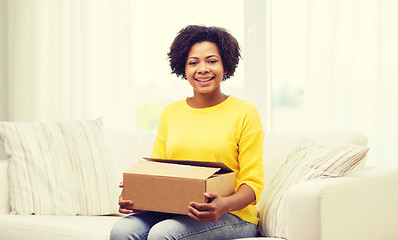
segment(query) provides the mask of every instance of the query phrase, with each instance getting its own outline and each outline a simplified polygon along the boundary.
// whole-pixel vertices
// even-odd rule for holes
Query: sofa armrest
[[[396,185],[398,182],[398,169],[378,169],[374,168],[353,173],[345,177],[338,178],[317,180],[299,184],[291,188],[288,193],[287,207],[288,215],[288,240],[346,240],[359,239],[363,240],[386,239],[397,239],[398,235],[398,204],[398,189]]]

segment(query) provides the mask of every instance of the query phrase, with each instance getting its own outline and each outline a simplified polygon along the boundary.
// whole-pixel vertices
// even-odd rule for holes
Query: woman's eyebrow
[[[206,58],[207,59],[213,57],[221,58],[217,55],[210,55],[204,58]],[[189,57],[187,58],[189,59],[191,58],[195,59],[199,59],[199,57],[191,56]]]
[[[215,57],[219,58],[219,56],[217,55],[210,55],[205,58],[207,59],[208,58]]]

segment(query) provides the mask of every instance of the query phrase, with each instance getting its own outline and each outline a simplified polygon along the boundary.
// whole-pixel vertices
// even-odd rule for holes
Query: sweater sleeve
[[[242,131],[241,137],[238,145],[239,153],[238,157],[239,167],[240,171],[237,177],[237,189],[243,184],[250,186],[253,190],[257,199],[253,202],[251,204],[255,205],[257,201],[258,201],[264,186],[263,179],[263,148],[264,132],[262,128],[261,121],[258,112],[256,108],[251,111],[249,111],[245,118]]]
[[[158,127],[157,135],[154,144],[152,151],[151,157],[153,158],[157,158],[166,159],[167,157],[166,149],[167,133],[167,113],[165,108],[161,113],[159,122]]]

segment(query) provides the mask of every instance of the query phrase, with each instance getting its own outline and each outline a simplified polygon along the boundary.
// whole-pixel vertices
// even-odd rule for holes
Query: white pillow
[[[117,184],[114,178],[108,152],[104,142],[103,124],[101,120],[83,120],[79,121],[53,122],[49,123],[28,123],[0,122],[0,139],[6,152],[11,155],[8,171],[9,179],[11,214],[60,215],[98,215],[118,213],[117,198]]]
[[[301,182],[318,179],[343,176],[358,167],[365,158],[370,148],[351,144],[330,145],[326,144],[316,144],[312,142],[306,141],[288,155],[286,162],[282,166],[280,170],[272,181],[270,187],[264,190],[257,205],[261,222],[260,230],[263,235],[273,237],[287,238],[286,194],[290,187]]]

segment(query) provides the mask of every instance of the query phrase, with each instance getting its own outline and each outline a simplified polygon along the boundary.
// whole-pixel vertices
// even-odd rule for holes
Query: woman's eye
[[[218,62],[216,61],[218,60],[209,60],[209,63],[213,64]]]
[[[196,62],[190,62],[187,64],[192,65],[196,65],[198,63]]]

